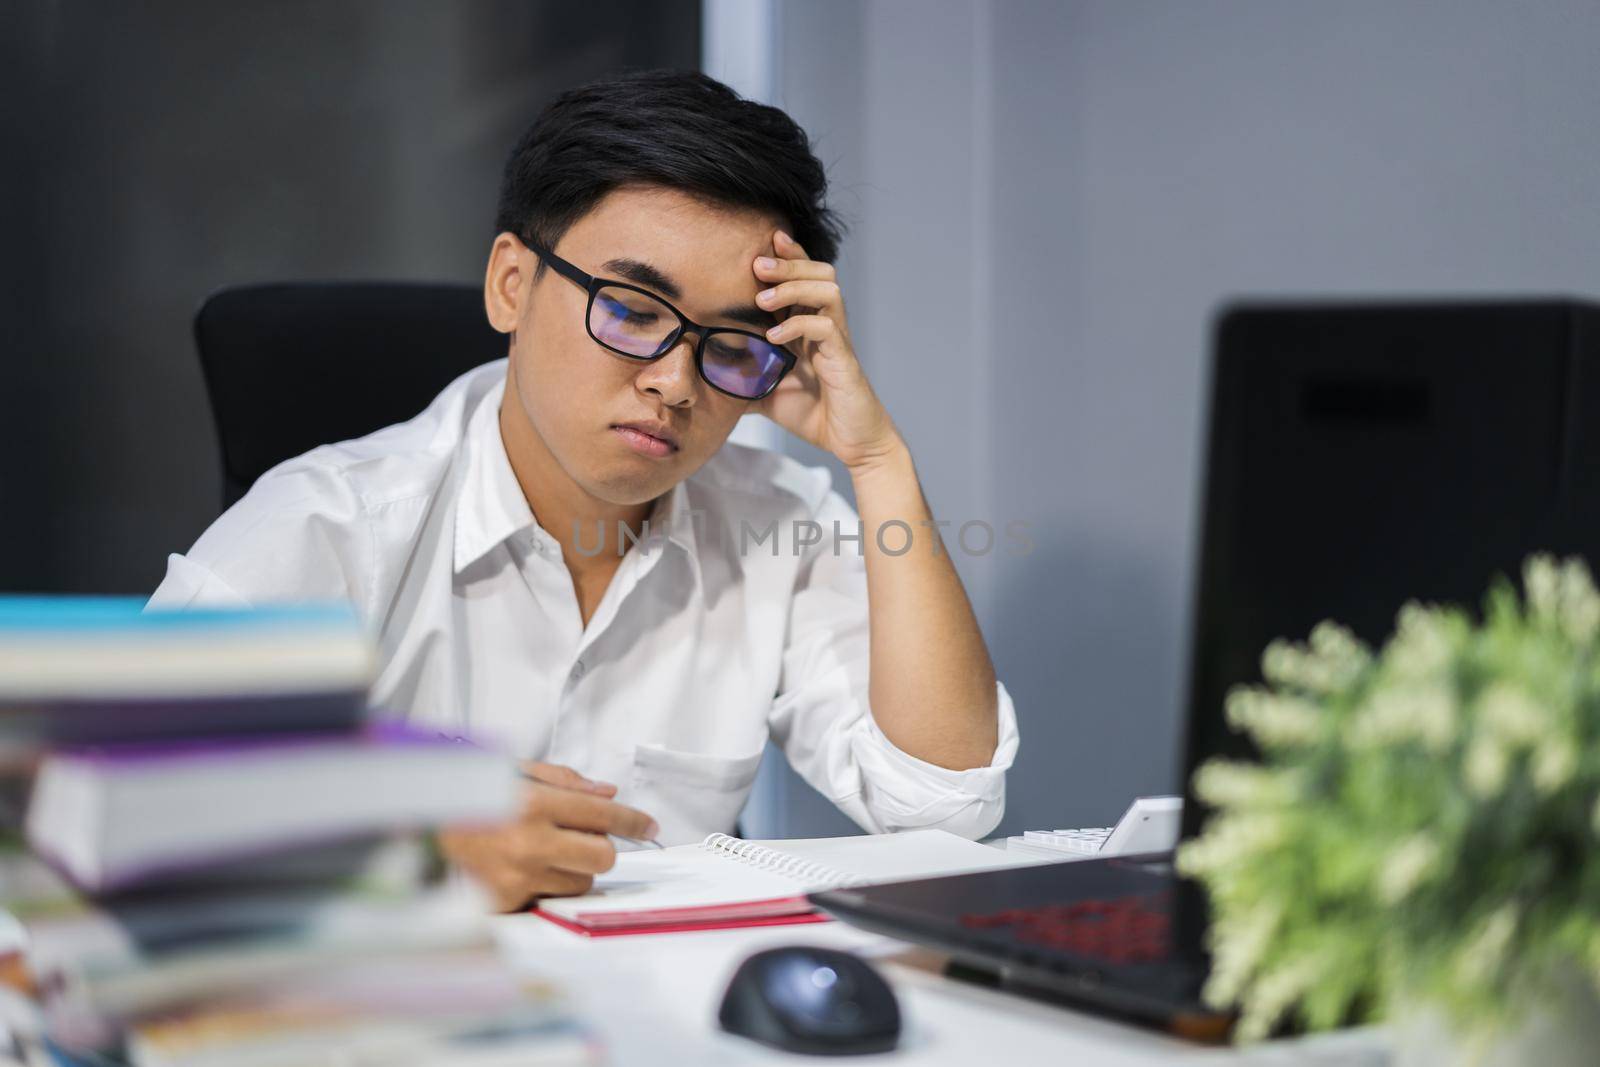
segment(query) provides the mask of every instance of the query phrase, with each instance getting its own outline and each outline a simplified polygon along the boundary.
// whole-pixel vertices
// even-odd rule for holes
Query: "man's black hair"
[[[844,225],[824,203],[827,181],[823,166],[812,152],[806,133],[782,110],[743,98],[727,86],[701,72],[657,68],[570,88],[549,104],[517,142],[503,172],[495,231],[533,237],[552,249],[568,229],[618,186],[639,183],[665,186],[715,203],[774,214],[814,261],[834,262]],[[541,259],[535,279],[547,269]]]

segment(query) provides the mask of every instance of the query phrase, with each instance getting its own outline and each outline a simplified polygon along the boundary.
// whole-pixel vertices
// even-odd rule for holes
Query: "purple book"
[[[392,830],[501,822],[514,816],[522,787],[514,761],[502,754],[394,723],[377,723],[360,732],[342,735],[299,735],[228,740],[185,740],[77,748],[53,754],[40,763],[25,826],[30,846],[81,889],[104,892],[298,846]]]

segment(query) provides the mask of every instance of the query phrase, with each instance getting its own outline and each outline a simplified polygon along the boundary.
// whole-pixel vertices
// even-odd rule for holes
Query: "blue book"
[[[288,603],[239,608],[146,609],[143,598],[90,596],[0,596],[0,756],[27,753],[60,744],[351,730],[365,721],[366,697],[375,666],[375,644],[350,605],[340,602]]]

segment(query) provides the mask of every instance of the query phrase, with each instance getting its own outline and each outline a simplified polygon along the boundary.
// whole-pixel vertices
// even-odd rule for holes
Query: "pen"
[[[636,839],[613,833],[606,834],[614,841],[621,842],[633,846],[637,849],[647,850],[651,849],[664,850],[664,846],[654,839]]]

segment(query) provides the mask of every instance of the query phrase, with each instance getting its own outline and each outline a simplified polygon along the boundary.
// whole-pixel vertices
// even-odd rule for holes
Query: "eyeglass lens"
[[[605,285],[596,291],[591,307],[589,326],[591,334],[601,343],[625,355],[646,360],[663,354],[679,320],[668,306],[641,291]],[[740,333],[713,333],[706,339],[701,372],[714,386],[739,396],[756,397],[768,391],[783,372],[787,362],[782,349],[752,335]]]

